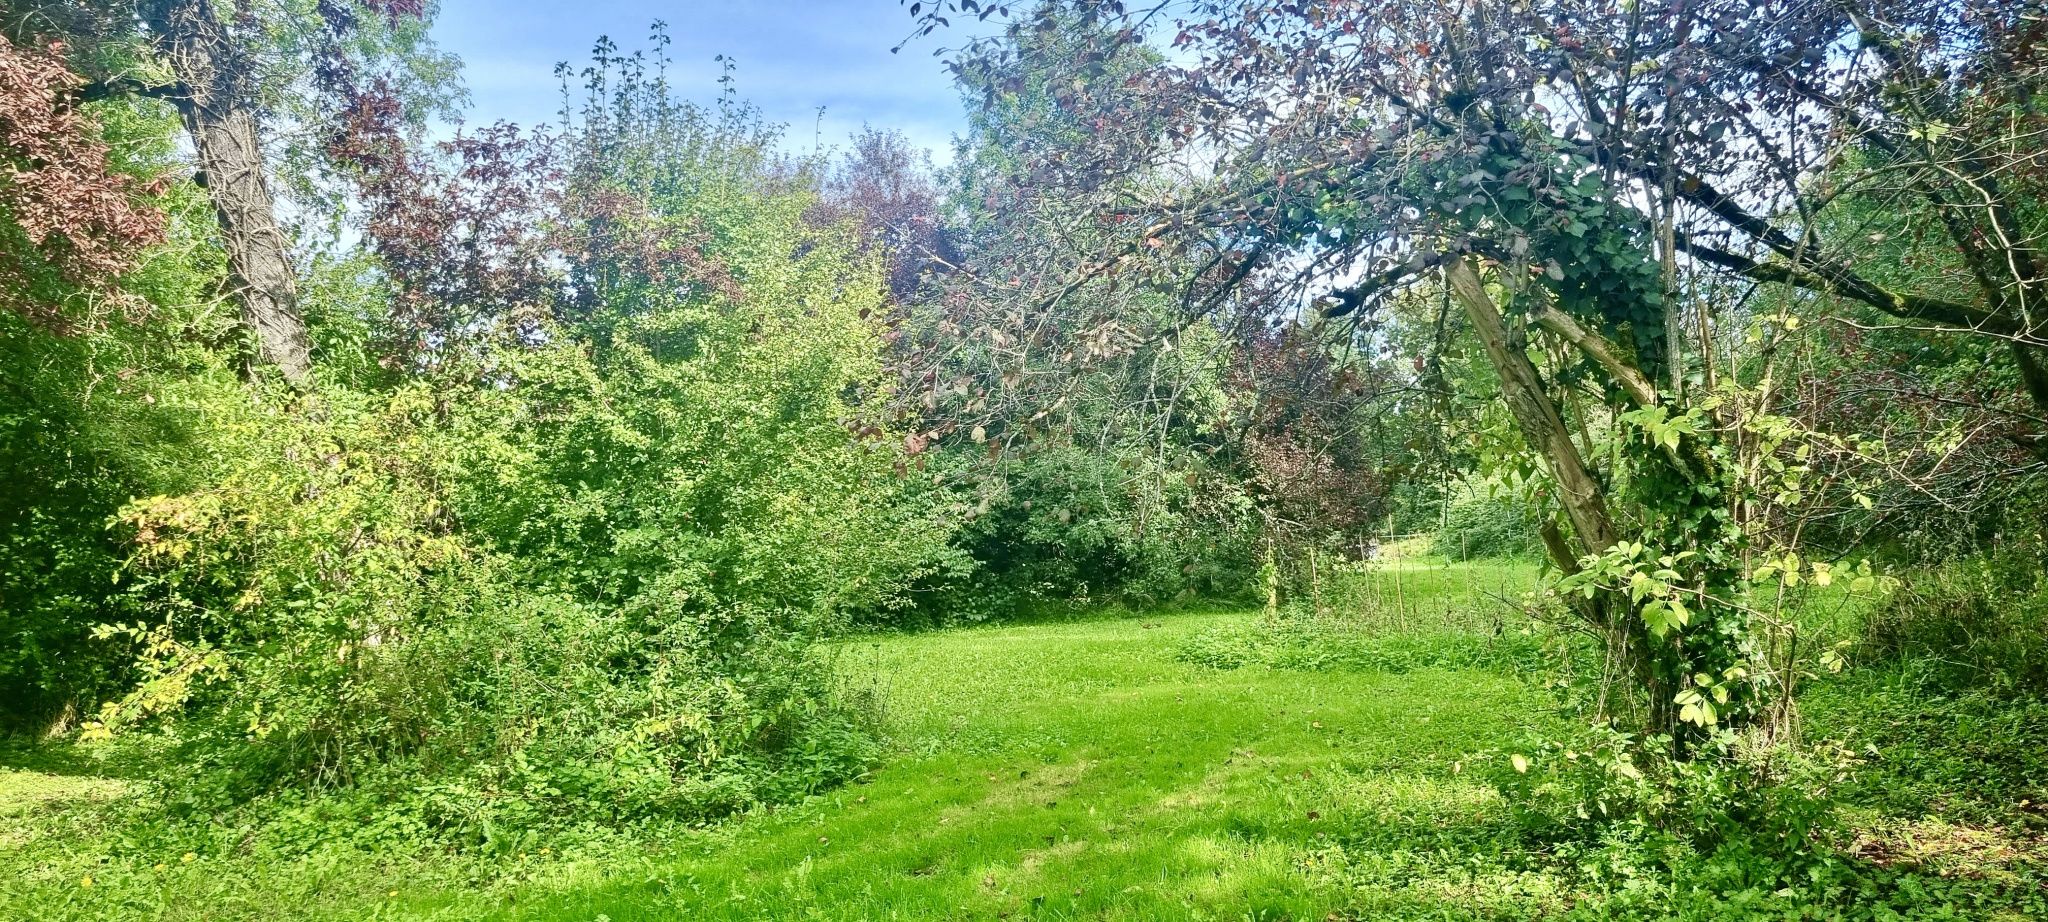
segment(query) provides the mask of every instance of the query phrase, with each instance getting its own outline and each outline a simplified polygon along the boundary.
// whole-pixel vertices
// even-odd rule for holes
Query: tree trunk
[[[194,144],[204,181],[214,203],[231,272],[230,284],[254,342],[254,365],[275,365],[290,383],[303,385],[310,370],[309,337],[296,301],[295,275],[284,235],[275,218],[273,198],[267,184],[246,60],[217,18],[209,0],[160,0],[147,6],[147,17],[160,51],[181,84],[176,100]]]
[[[2011,348],[2025,387],[2037,409],[2048,413],[2048,350],[2021,343],[2013,343]],[[2026,440],[2035,454],[2048,460],[2048,434],[2034,433],[2032,440]]]
[[[1462,305],[1501,381],[1503,395],[1528,445],[1549,469],[1558,486],[1561,502],[1585,554],[1600,554],[1621,539],[1607,506],[1605,490],[1591,475],[1560,414],[1546,392],[1540,374],[1522,347],[1512,340],[1470,257],[1448,261],[1445,270],[1453,295]],[[1653,731],[1669,732],[1677,725],[1672,688],[1652,657],[1655,641],[1624,595],[1602,593],[1591,598],[1570,602],[1585,618],[1603,630],[1622,670],[1633,674],[1645,696],[1649,711],[1645,725]],[[1579,570],[1557,529],[1546,524],[1544,542],[1565,573]],[[1656,395],[1645,381],[1636,382],[1652,404]]]
[[[1511,344],[1504,324],[1469,257],[1448,261],[1445,271],[1453,293],[1464,309],[1501,380],[1502,393],[1530,448],[1541,458],[1558,484],[1561,502],[1585,553],[1600,554],[1620,540],[1606,505],[1604,491],[1590,473],[1556,407],[1545,392],[1540,375],[1523,350]]]

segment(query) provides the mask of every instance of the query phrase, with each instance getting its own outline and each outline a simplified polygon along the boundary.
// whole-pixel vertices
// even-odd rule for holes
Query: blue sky
[[[708,102],[716,96],[720,53],[737,59],[737,93],[760,107],[770,120],[788,124],[788,149],[807,151],[820,134],[826,146],[845,147],[848,136],[864,124],[899,129],[942,162],[948,158],[949,137],[965,128],[960,101],[933,50],[965,39],[962,33],[927,36],[893,55],[889,51],[909,34],[912,20],[895,0],[442,0],[433,35],[440,47],[460,57],[473,102],[466,119],[472,126],[502,119],[528,125],[553,121],[560,105],[559,84],[552,71],[559,60],[581,68],[597,36],[608,35],[626,52],[644,47],[650,24],[658,18],[669,23],[672,81],[685,97]],[[817,130],[819,105],[826,107],[821,131]]]

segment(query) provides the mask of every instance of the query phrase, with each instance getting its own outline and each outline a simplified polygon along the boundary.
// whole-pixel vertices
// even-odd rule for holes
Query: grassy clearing
[[[819,802],[718,830],[684,848],[663,877],[577,893],[549,905],[561,917],[752,919],[992,918],[1004,913],[1049,918],[1319,918],[1348,899],[1308,873],[1315,850],[1364,826],[1420,824],[1439,834],[1485,839],[1504,818],[1489,790],[1454,776],[1451,764],[1474,747],[1514,734],[1528,693],[1510,678],[1476,672],[1400,676],[1257,670],[1226,672],[1176,662],[1172,651],[1188,635],[1242,615],[1186,615],[1089,623],[993,628],[898,639],[866,647],[864,670],[891,680],[892,721],[911,756]]]
[[[1552,733],[1543,692],[1513,673],[1515,658],[1446,658],[1447,650],[1499,640],[1472,632],[1345,647],[1345,627],[1315,643],[1340,654],[1293,667],[1204,665],[1262,617],[1258,612],[1224,611],[992,626],[852,642],[840,649],[850,691],[876,693],[896,748],[870,776],[819,797],[700,828],[610,838],[528,842],[510,854],[395,857],[323,850],[306,855],[160,853],[126,838],[118,817],[130,791],[77,762],[0,771],[0,919],[49,919],[731,920],[1078,919],[1348,920],[1596,917],[1664,918],[1685,896],[1639,849],[1572,856],[1535,844],[1485,777],[1536,732]],[[1881,862],[1916,862],[1962,874],[2033,874],[2010,850],[2033,833],[2020,825],[1949,825],[1874,808],[1866,848]],[[1783,882],[1736,883],[1698,902],[1698,918],[1744,918],[1743,893],[1768,894]],[[1815,695],[1815,724],[1857,738],[1846,686]],[[1426,604],[1467,589],[1427,560],[1409,560]],[[1957,765],[1929,768],[1928,789],[1952,787]],[[1938,834],[1936,858],[1900,849]],[[1495,577],[1526,582],[1530,569],[1506,564]],[[2040,760],[2015,751],[2032,781]]]
[[[1319,599],[1296,600],[1354,628],[1384,634],[1433,635],[1447,632],[1489,634],[1505,628],[1535,582],[1536,562],[1507,559],[1459,561],[1426,554],[1426,539],[1412,539],[1382,547],[1381,556],[1372,562],[1339,564],[1337,579],[1325,585]]]
[[[1192,636],[1258,618],[1255,612],[1213,612],[989,627],[861,641],[842,648],[844,671],[856,689],[878,691],[898,754],[866,779],[807,802],[653,840],[530,844],[524,853],[487,857],[386,858],[152,854],[120,841],[107,810],[85,809],[84,798],[118,797],[119,782],[20,769],[0,775],[8,810],[0,860],[14,870],[0,888],[0,916],[11,918],[243,918],[772,919],[1011,918],[1319,918],[1359,901],[1351,850],[1372,842],[1375,865],[1392,872],[1387,897],[1422,911],[1465,883],[1414,874],[1450,849],[1465,857],[1496,852],[1513,837],[1503,803],[1457,764],[1471,753],[1513,739],[1542,711],[1529,687],[1494,670],[1423,668],[1410,672],[1219,669],[1183,662],[1177,654]]]

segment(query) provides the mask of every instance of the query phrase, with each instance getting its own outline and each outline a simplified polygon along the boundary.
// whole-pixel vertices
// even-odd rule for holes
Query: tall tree
[[[821,188],[821,201],[812,218],[822,225],[848,218],[856,220],[869,247],[880,251],[889,262],[891,295],[900,303],[915,295],[924,275],[958,258],[947,236],[941,209],[941,190],[928,152],[916,149],[902,133],[866,128],[853,138],[853,147]]]
[[[451,63],[433,52],[424,35],[429,6],[421,0],[347,0],[238,2],[225,9],[211,0],[8,0],[0,3],[0,31],[15,41],[60,42],[68,65],[87,79],[71,93],[83,102],[128,94],[156,98],[175,104],[190,136],[196,161],[194,180],[206,186],[214,204],[230,269],[227,289],[239,305],[250,337],[252,366],[274,367],[293,385],[305,386],[312,365],[311,342],[298,302],[290,240],[278,217],[275,155],[281,147],[294,166],[291,192],[310,191],[333,136],[348,131],[346,116],[368,94],[401,101],[403,115],[416,127],[422,114],[450,97]],[[303,203],[331,209],[336,203],[332,194]]]
[[[276,219],[275,204],[266,176],[249,55],[224,28],[210,0],[150,0],[141,9],[160,54],[176,78],[177,88],[167,95],[176,104],[192,138],[203,181],[215,206],[231,271],[230,285],[253,339],[255,362],[276,367],[290,383],[305,384],[311,369],[310,338],[298,305],[295,273],[287,239]]]
[[[1629,184],[1604,174],[1596,156],[1544,120],[1527,93],[1511,90],[1510,37],[1473,29],[1460,10],[1428,4],[1188,6],[1212,19],[1181,22],[1176,60],[1111,79],[1088,64],[1142,40],[1159,7],[1122,14],[1117,3],[1044,4],[1000,39],[969,46],[961,68],[1029,77],[1049,50],[1074,58],[1054,100],[1073,136],[1028,155],[1027,173],[1061,197],[1096,208],[1093,257],[1073,263],[1064,293],[1100,278],[1215,292],[1200,307],[1237,316],[1297,312],[1317,303],[1328,316],[1362,318],[1391,293],[1419,285],[1441,286],[1483,344],[1532,463],[1550,482],[1571,534],[1552,528],[1545,537],[1588,624],[1604,635],[1640,690],[1648,729],[1696,739],[1716,724],[1753,715],[1759,687],[1747,677],[1748,610],[1735,600],[1743,532],[1732,526],[1725,465],[1714,449],[1713,419],[1662,381],[1676,377],[1670,341],[1680,335],[1651,220],[1632,206]],[[1092,48],[1065,50],[1032,35],[1089,16],[1113,21]],[[1595,412],[1629,447],[1603,470],[1595,468],[1585,433]],[[1531,357],[1541,337],[1560,344],[1566,361],[1546,375]],[[1221,278],[1188,272],[1188,253],[1208,253],[1235,270]]]
[[[1356,131],[1358,110],[1391,104],[1435,131],[1477,104],[1495,106],[1505,122],[1536,119],[1594,163],[1612,206],[1636,212],[1653,229],[1651,244],[1669,290],[1688,262],[1771,288],[1818,293],[1879,312],[1889,322],[1927,334],[1978,337],[2006,352],[2029,411],[2007,416],[2014,438],[2048,455],[2048,435],[2025,421],[2048,410],[2048,334],[2041,306],[2048,297],[2047,221],[2037,205],[2048,177],[2048,132],[2038,103],[2048,86],[2047,21],[2039,1],[1992,3],[1975,0],[1683,0],[1661,5],[1612,0],[1347,0],[1330,3],[1254,2],[1073,0],[1040,8],[1069,7],[1142,33],[1176,22],[1176,44],[1201,60],[1159,75],[1189,113],[1208,123],[1269,128],[1265,151],[1335,169],[1386,143]],[[1712,318],[1671,305],[1650,346],[1664,387],[1682,391],[1688,374],[1714,381]],[[943,0],[917,6],[920,35],[952,15],[1008,16],[1007,6]],[[999,46],[979,41],[962,50],[969,66]],[[1902,274],[1898,260],[1871,259],[1872,250],[1910,257],[1918,271]],[[1249,85],[1262,85],[1271,96],[1245,96]]]

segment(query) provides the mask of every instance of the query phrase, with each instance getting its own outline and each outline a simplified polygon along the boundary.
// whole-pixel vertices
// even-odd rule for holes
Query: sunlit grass
[[[1177,661],[1179,642],[1201,630],[1260,617],[1256,612],[1215,612],[987,627],[850,642],[840,652],[849,685],[879,690],[895,755],[868,777],[814,799],[656,841],[562,849],[493,858],[411,858],[357,866],[325,859],[206,856],[190,865],[89,840],[14,853],[30,866],[4,884],[0,913],[12,918],[415,918],[596,919],[1231,918],[1318,918],[1357,901],[1357,863],[1420,868],[1446,847],[1484,855],[1507,842],[1506,812],[1495,794],[1452,766],[1463,755],[1513,737],[1541,711],[1525,684],[1491,672],[1427,670],[1397,675],[1350,671],[1218,670]],[[1422,908],[1449,884],[1415,879],[1394,887]],[[97,872],[92,888],[77,885],[86,868]]]
[[[1323,669],[1274,668],[1297,657],[1241,657],[1242,668],[1212,668],[1193,652],[1250,639],[1285,637],[1259,609],[1053,620],[851,640],[835,648],[847,690],[879,702],[890,753],[869,775],[812,799],[696,828],[529,842],[508,854],[369,855],[326,847],[284,857],[252,851],[180,855],[131,841],[103,807],[133,789],[89,776],[90,762],[43,763],[43,771],[0,771],[0,919],[49,919],[701,920],[1086,919],[1337,920],[1526,918],[1600,910],[1616,891],[1538,848],[1485,777],[1531,736],[1559,730],[1522,657],[1451,658],[1459,643],[1506,644],[1493,630],[1519,630],[1507,605],[1535,584],[1533,563],[1453,562],[1417,554],[1335,580],[1319,615],[1297,603],[1282,614],[1334,649],[1358,639],[1356,655],[1309,658]],[[1825,692],[1813,700],[1816,730],[1836,734],[1856,711]],[[1833,631],[1846,603],[1832,590],[1800,601]],[[1974,826],[1943,841],[2005,843]],[[1470,661],[1490,668],[1436,668],[1428,664]],[[1955,774],[1923,758],[1938,780]]]
[[[582,891],[546,904],[560,917],[735,919],[1080,918],[1320,917],[1351,899],[1332,879],[1314,872],[1315,855],[1368,824],[1409,821],[1482,839],[1500,833],[1505,813],[1490,790],[1451,773],[1457,756],[1511,734],[1531,710],[1523,687],[1508,678],[1477,671],[1404,676],[1209,669],[1176,662],[1171,651],[1190,633],[1246,615],[1165,616],[1072,624],[998,627],[890,639],[850,652],[850,663],[886,689],[892,730],[909,756],[818,802],[716,830],[678,850],[664,877]]]

